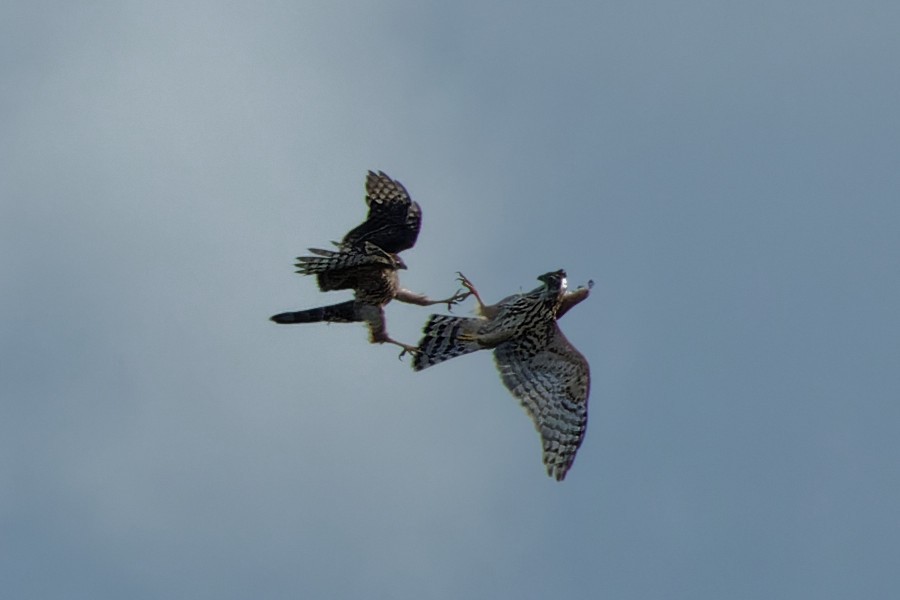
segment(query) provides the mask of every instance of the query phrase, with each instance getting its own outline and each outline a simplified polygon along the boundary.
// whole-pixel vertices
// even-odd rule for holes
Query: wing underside
[[[519,339],[499,345],[494,352],[496,364],[504,384],[521,403],[531,418],[542,439],[543,459],[549,475],[561,481],[573,462],[577,451],[583,439],[587,423],[587,402],[590,382],[589,365],[581,353],[571,345],[554,322],[546,345],[536,351],[532,345],[523,345]]]

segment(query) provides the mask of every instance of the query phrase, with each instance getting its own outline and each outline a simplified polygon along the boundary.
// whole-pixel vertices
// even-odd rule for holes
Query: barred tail
[[[482,319],[432,314],[423,330],[424,335],[419,343],[418,350],[413,359],[412,366],[416,372],[449,359],[476,351],[483,348],[473,339],[466,339],[473,334],[486,322]],[[462,340],[460,334],[464,334]]]
[[[324,322],[357,322],[363,320],[357,316],[355,308],[355,302],[351,300],[345,302],[329,306],[319,307],[301,311],[280,313],[269,318],[278,324],[290,324]]]

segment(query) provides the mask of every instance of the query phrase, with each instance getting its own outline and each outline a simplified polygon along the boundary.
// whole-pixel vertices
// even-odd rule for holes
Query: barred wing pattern
[[[361,247],[341,247],[336,251],[313,248],[307,249],[315,256],[305,256],[297,257],[297,273],[307,275],[316,275],[318,286],[321,291],[328,291],[346,289],[358,289],[362,287],[371,287],[386,279],[393,278],[395,270],[406,267],[398,256],[388,254],[373,244],[367,242]]]
[[[378,266],[386,268],[396,268],[397,260],[373,244],[366,242],[364,249],[348,248],[341,248],[337,251],[312,248],[307,249],[316,256],[297,257],[297,273],[310,275],[342,270],[364,266]]]
[[[494,351],[495,362],[504,384],[521,403],[533,421],[543,443],[543,461],[550,476],[562,481],[573,462],[586,430],[587,422],[587,403],[590,385],[589,364],[582,354],[574,348],[554,322],[545,347],[536,350],[515,340],[501,344]]]
[[[525,408],[542,439],[543,458],[548,474],[558,480],[563,480],[572,464],[586,431],[590,375],[587,360],[567,340],[557,325],[560,309],[568,310],[589,296],[589,288],[579,288],[572,292],[567,291],[565,272],[561,270],[544,274],[538,278],[545,284],[531,292],[510,296],[491,306],[485,306],[471,283],[460,274],[461,284],[475,295],[479,303],[481,318],[458,317],[449,315],[432,315],[426,325],[412,367],[418,371],[452,358],[483,349],[494,349],[495,362],[503,383]]]
[[[398,181],[392,179],[382,171],[375,173],[369,170],[366,183],[366,202],[370,210],[366,220],[346,234],[342,241],[342,246],[357,246],[366,242],[374,244],[389,253],[396,254],[414,246],[420,230],[422,214],[419,204],[413,201],[404,186]]]
[[[407,267],[397,253],[412,247],[417,239],[421,224],[421,208],[410,197],[403,185],[381,172],[375,173],[369,170],[366,182],[366,202],[369,208],[367,220],[346,234],[335,250],[308,248],[311,255],[298,257],[296,265],[298,274],[315,275],[320,291],[353,290],[354,301],[299,311],[281,313],[270,318],[275,322],[282,324],[326,322],[366,322],[369,327],[371,343],[392,343],[403,348],[403,353],[414,352],[416,347],[392,339],[387,332],[383,307],[393,300],[424,306],[435,304],[451,305],[464,299],[469,294],[458,292],[447,299],[433,300],[422,294],[414,293],[401,287],[397,271]]]

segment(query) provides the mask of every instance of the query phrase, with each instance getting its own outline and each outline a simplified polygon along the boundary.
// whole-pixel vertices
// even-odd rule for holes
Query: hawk
[[[366,183],[366,200],[369,210],[366,220],[346,234],[335,250],[308,248],[313,255],[298,257],[296,265],[300,274],[315,275],[321,291],[351,289],[355,299],[333,305],[274,315],[269,319],[280,324],[324,322],[364,322],[369,325],[371,343],[390,343],[403,347],[403,353],[416,351],[416,347],[392,339],[387,332],[383,307],[393,300],[425,306],[437,304],[447,304],[448,308],[469,296],[471,292],[458,292],[448,299],[434,300],[401,288],[397,271],[408,268],[397,253],[412,247],[415,243],[421,226],[421,207],[412,200],[403,185],[382,172],[369,171]]]
[[[548,475],[562,481],[573,462],[586,430],[590,377],[588,361],[564,336],[557,324],[557,319],[589,295],[593,282],[572,291],[567,291],[566,272],[560,269],[537,277],[543,285],[527,293],[512,295],[491,306],[486,306],[469,280],[459,273],[461,283],[478,301],[480,318],[472,318],[443,315],[431,315],[412,363],[413,369],[418,371],[449,359],[483,349],[493,349],[495,362],[503,383],[525,408],[542,439],[543,459]]]

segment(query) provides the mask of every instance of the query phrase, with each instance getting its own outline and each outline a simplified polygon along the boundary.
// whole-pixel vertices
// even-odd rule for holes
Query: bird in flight
[[[300,274],[315,275],[320,291],[349,289],[354,291],[354,299],[332,305],[274,315],[269,319],[280,324],[324,322],[364,322],[368,324],[371,343],[390,343],[401,347],[404,353],[417,351],[416,347],[393,339],[387,333],[384,308],[391,300],[420,305],[448,304],[448,308],[468,297],[473,292],[460,290],[451,297],[439,301],[401,288],[397,271],[408,268],[398,254],[415,244],[421,227],[422,213],[420,206],[412,200],[404,186],[384,173],[369,171],[366,181],[366,203],[369,209],[366,220],[346,234],[341,242],[334,242],[335,250],[308,248],[312,256],[298,256],[296,266]]]
[[[505,386],[521,403],[532,420],[542,440],[544,462],[548,475],[559,481],[564,479],[573,462],[586,430],[590,376],[588,360],[565,338],[556,321],[574,306],[588,297],[592,283],[568,292],[565,271],[559,270],[538,276],[543,285],[529,292],[510,296],[493,305],[485,305],[472,283],[460,273],[461,284],[477,299],[479,318],[432,314],[424,328],[424,335],[413,358],[412,367],[418,371],[452,358],[483,349],[493,349],[495,363]]]

